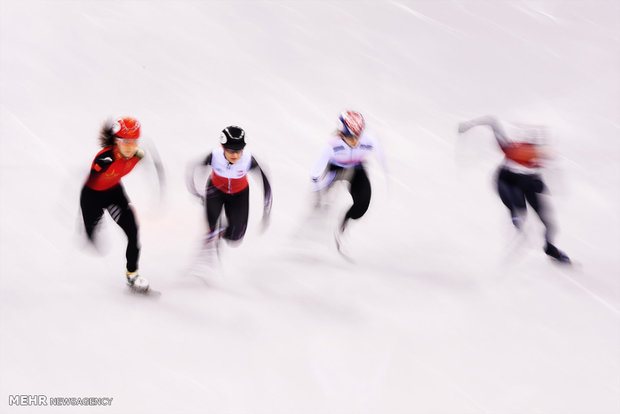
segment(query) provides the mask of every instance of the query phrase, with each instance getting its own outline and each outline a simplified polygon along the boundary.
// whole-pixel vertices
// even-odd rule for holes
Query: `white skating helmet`
[[[339,117],[338,131],[346,136],[360,136],[365,126],[365,121],[362,115],[358,112],[349,110],[341,113]]]

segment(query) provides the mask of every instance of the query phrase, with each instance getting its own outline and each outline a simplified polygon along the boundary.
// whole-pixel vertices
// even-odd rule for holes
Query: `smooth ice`
[[[32,1],[2,0],[0,42],[0,412],[208,413],[529,413],[614,414],[620,412],[620,7],[616,1],[441,1]],[[98,130],[107,117],[131,115],[142,121],[144,140],[159,151],[166,173],[164,192],[159,192],[153,169],[146,163],[123,180],[138,214],[142,241],[141,272],[162,295],[159,299],[131,294],[124,283],[124,235],[107,216],[103,224],[98,252],[84,242],[79,213],[79,192],[96,151]],[[217,146],[219,131],[231,123],[246,128],[249,149],[268,170],[274,193],[271,227],[260,236],[261,185],[253,179],[249,232],[242,246],[222,249],[220,266],[193,266],[205,227],[203,208],[185,189],[184,168]],[[554,157],[545,174],[559,228],[557,244],[576,261],[570,269],[553,263],[542,253],[542,227],[531,213],[523,236],[517,236],[493,188],[493,174],[502,157],[489,131],[477,128],[458,138],[457,122],[487,113],[508,121],[544,123],[556,131],[549,145]],[[389,173],[369,162],[374,197],[368,214],[351,228],[349,243],[355,263],[344,261],[334,247],[332,232],[350,200],[341,186],[322,213],[311,213],[309,170],[334,127],[338,112],[348,108],[360,110],[387,153]],[[9,396],[19,393],[62,397],[113,397],[110,407],[9,407]]]

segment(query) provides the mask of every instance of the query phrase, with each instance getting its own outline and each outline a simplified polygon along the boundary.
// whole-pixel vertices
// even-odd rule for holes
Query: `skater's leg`
[[[355,168],[355,170],[351,180],[350,192],[353,199],[353,204],[349,210],[346,213],[340,228],[341,232],[345,229],[349,219],[353,219],[355,220],[361,218],[367,211],[370,203],[371,195],[371,189],[370,182],[363,167],[360,166]]]
[[[225,194],[214,186],[209,181],[206,192],[205,203],[205,212],[206,216],[207,224],[209,228],[209,233],[213,233],[216,229],[219,218],[224,204]]]
[[[133,209],[131,207],[122,187],[118,186],[114,191],[113,202],[106,207],[111,216],[114,220],[122,229],[128,238],[128,242],[126,250],[127,272],[136,272],[138,268],[138,264],[140,249],[138,234],[138,227]]]
[[[249,187],[236,194],[228,195],[227,199],[224,205],[225,214],[228,222],[228,225],[224,234],[224,238],[230,241],[239,241],[244,237],[247,227],[249,212]]]
[[[497,179],[497,187],[498,193],[503,204],[509,209],[512,222],[516,228],[520,229],[526,213],[525,195],[519,185],[519,177],[515,174],[504,169],[499,172]]]
[[[526,199],[528,203],[536,213],[545,227],[545,238],[546,242],[550,243],[553,241],[556,231],[556,227],[547,204],[541,194],[545,189],[544,183],[542,181],[539,177],[533,176],[528,184],[525,194]]]
[[[549,207],[541,195],[546,189],[545,185],[539,177],[534,176],[525,194],[527,201],[538,216],[545,227],[545,245],[544,250],[547,255],[563,263],[570,263],[569,257],[563,252],[556,247],[553,243],[556,231],[556,226],[551,214]]]
[[[92,242],[94,242],[94,232],[103,215],[104,211],[100,204],[98,195],[96,191],[84,186],[81,193],[80,200],[81,211],[86,233],[88,238]]]
[[[122,210],[117,222],[126,234],[128,239],[128,243],[126,251],[127,269],[128,272],[137,272],[140,249],[138,234],[138,227],[132,207],[128,205],[127,207]]]

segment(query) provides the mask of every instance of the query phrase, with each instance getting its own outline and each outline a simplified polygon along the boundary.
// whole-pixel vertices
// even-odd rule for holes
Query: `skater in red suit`
[[[126,261],[126,278],[129,285],[139,290],[148,290],[149,282],[138,274],[138,267],[140,248],[138,227],[135,215],[121,182],[121,178],[131,172],[136,165],[145,157],[145,152],[138,147],[140,135],[140,124],[135,118],[125,117],[112,122],[105,123],[100,135],[100,145],[102,149],[95,157],[92,163],[89,175],[81,191],[80,203],[82,216],[87,236],[91,243],[95,241],[95,231],[106,210],[112,218],[122,229],[127,236]]]
[[[504,155],[504,159],[498,171],[497,178],[497,188],[501,201],[508,208],[513,225],[520,230],[526,214],[527,203],[534,210],[545,227],[545,241],[544,252],[553,259],[565,263],[570,263],[569,257],[552,243],[555,235],[555,225],[544,199],[541,195],[548,192],[540,174],[543,158],[540,146],[536,136],[541,128],[523,126],[520,130],[522,136],[509,137],[498,120],[490,115],[459,123],[458,130],[461,134],[476,126],[485,126],[490,127]]]

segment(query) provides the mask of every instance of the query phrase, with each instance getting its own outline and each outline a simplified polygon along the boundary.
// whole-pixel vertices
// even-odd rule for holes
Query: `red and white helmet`
[[[138,139],[140,136],[140,129],[141,125],[135,118],[129,117],[123,117],[114,122],[112,127],[112,131],[117,138],[126,139]]]
[[[365,122],[363,116],[358,112],[349,110],[341,113],[339,117],[339,122],[338,131],[347,136],[360,136],[365,126]]]

